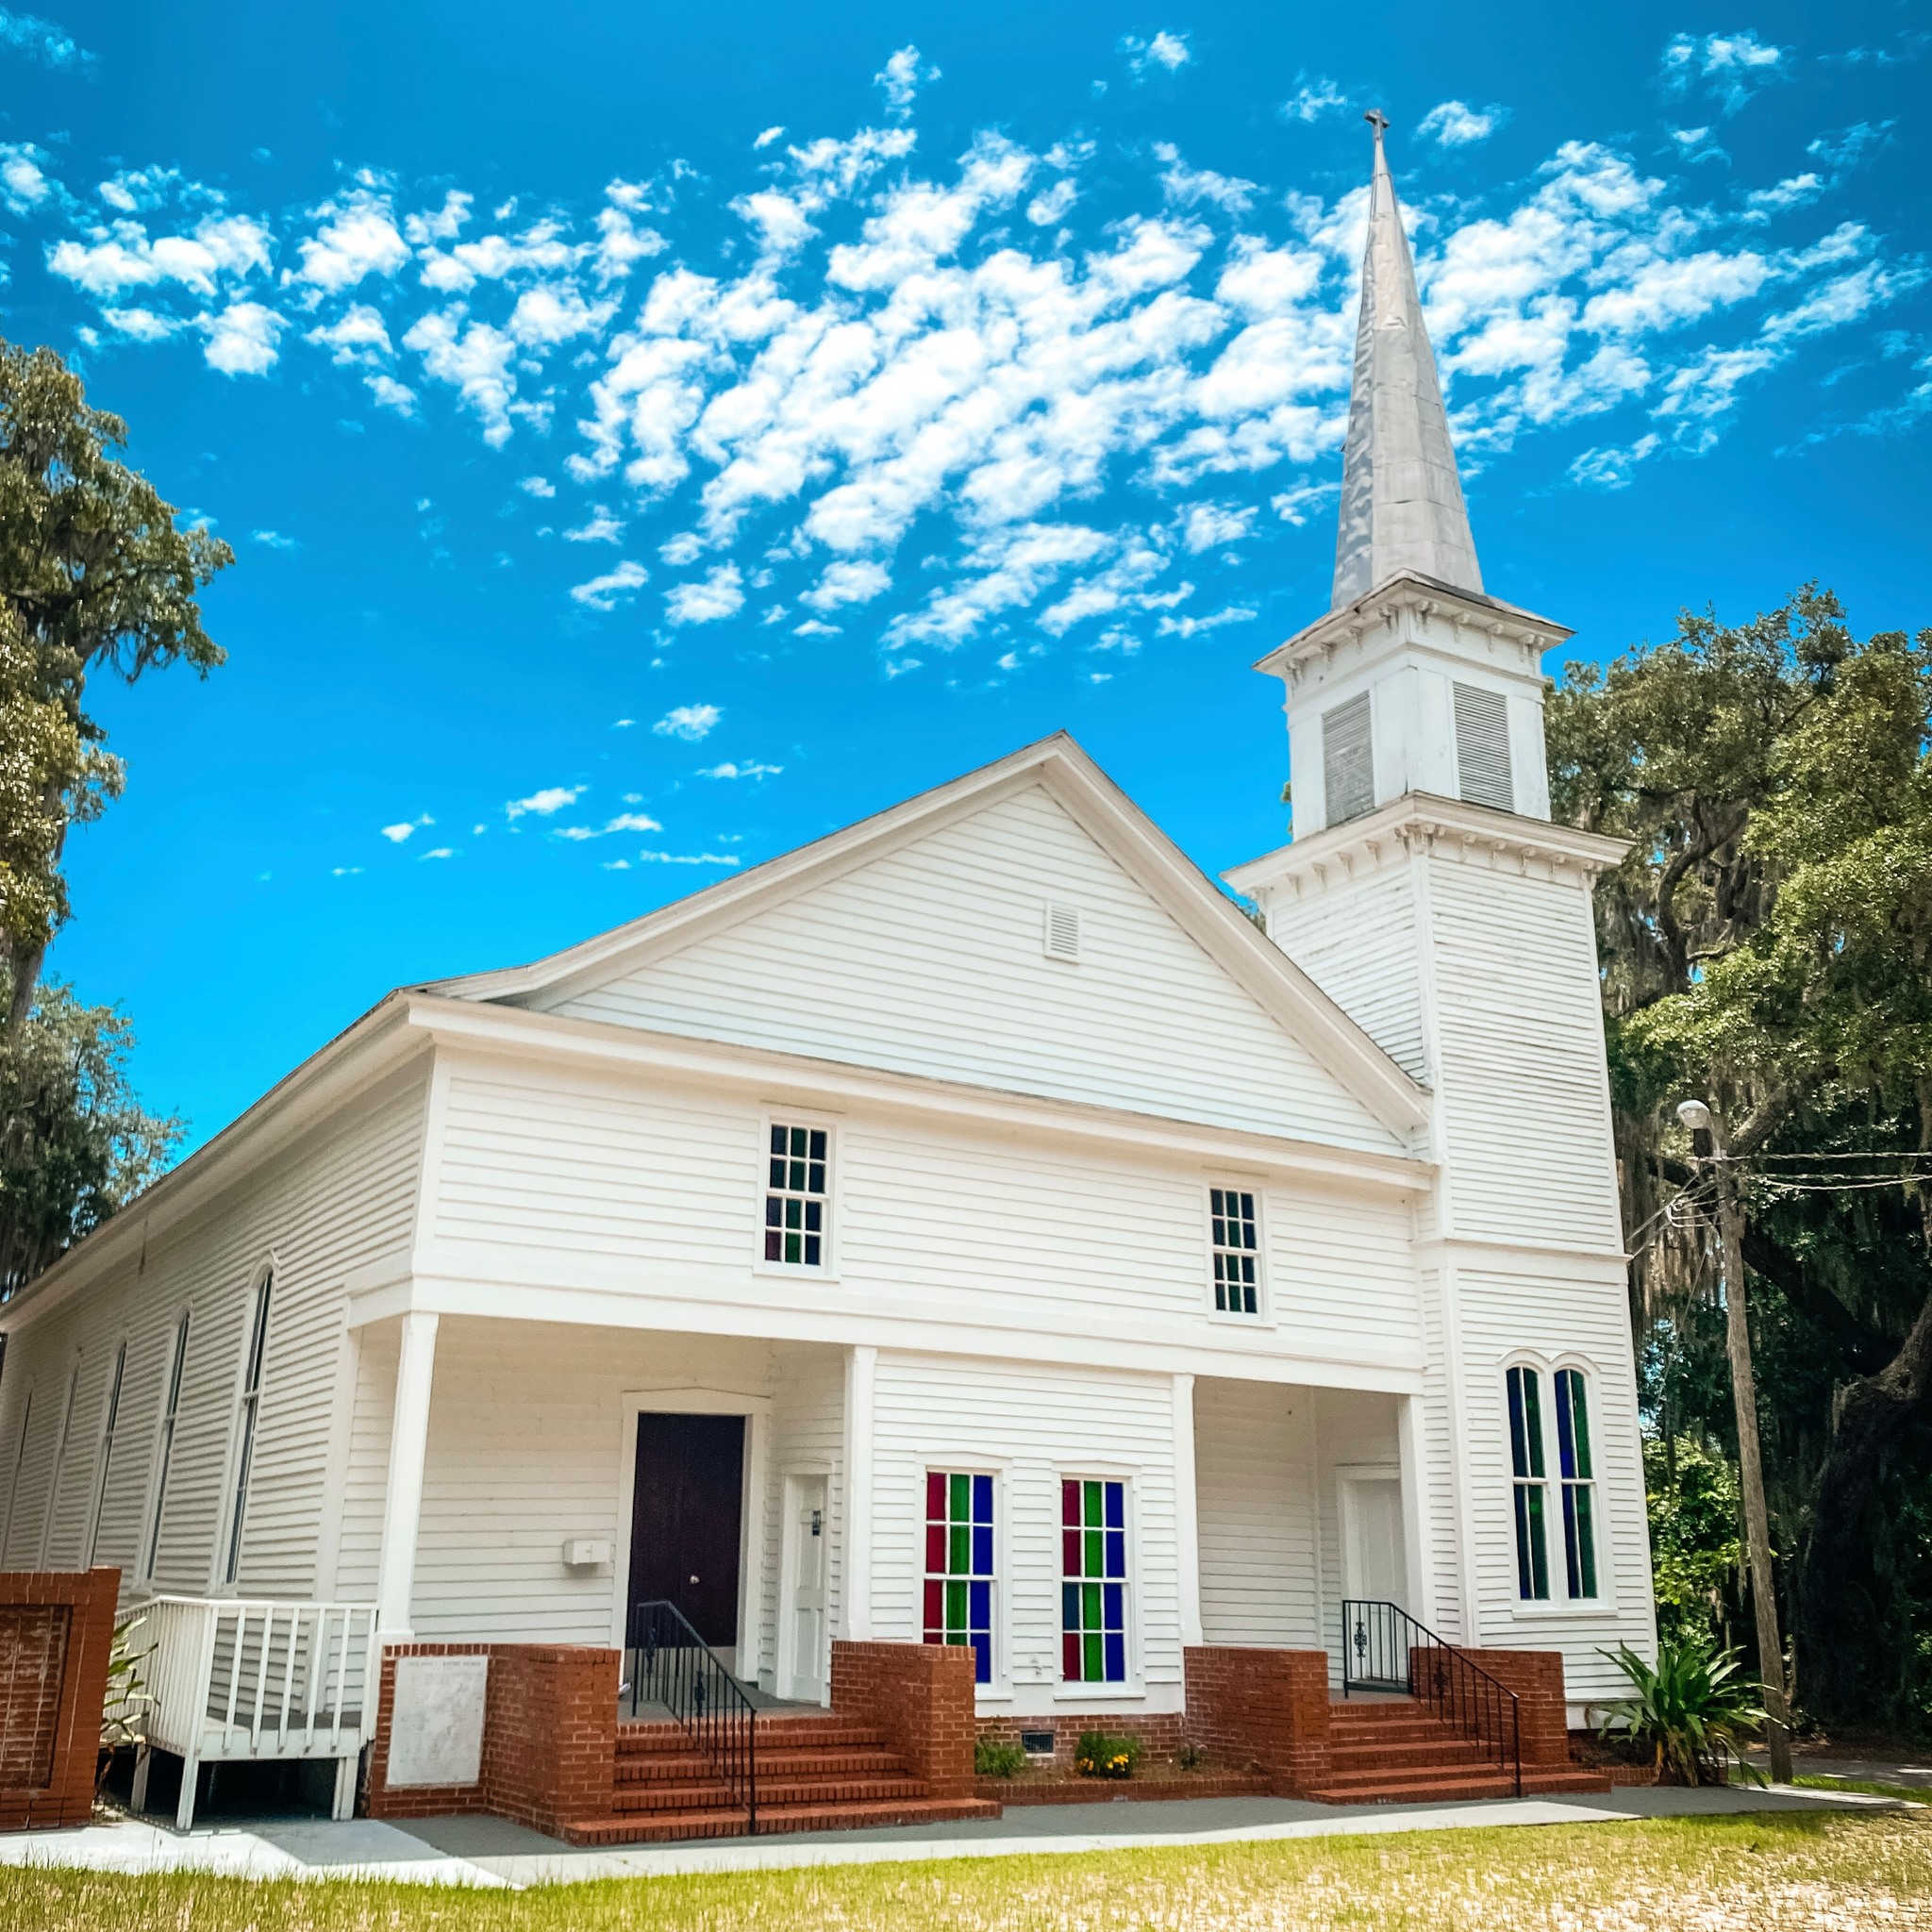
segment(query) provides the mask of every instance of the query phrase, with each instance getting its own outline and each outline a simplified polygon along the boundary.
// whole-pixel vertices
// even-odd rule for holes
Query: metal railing
[[[662,1705],[702,1752],[729,1791],[734,1805],[745,1808],[749,1834],[758,1831],[757,1709],[745,1690],[716,1652],[707,1645],[674,1604],[660,1600],[641,1603],[633,1609],[625,1661],[631,1717],[646,1704]]]
[[[1405,1693],[1426,1705],[1431,1714],[1460,1733],[1514,1780],[1515,1795],[1522,1796],[1521,1721],[1519,1697],[1465,1652],[1437,1636],[1398,1606],[1385,1601],[1346,1600],[1342,1601],[1342,1687],[1345,1699],[1353,1690]]]

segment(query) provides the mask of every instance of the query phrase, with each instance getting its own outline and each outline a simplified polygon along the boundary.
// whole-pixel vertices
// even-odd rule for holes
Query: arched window
[[[271,1272],[263,1274],[258,1286],[240,1400],[235,1491],[223,1582],[231,1585],[237,1582],[259,1409],[266,1342],[274,1277]]]
[[[1549,1598],[1547,1541],[1548,1490],[1544,1449],[1541,1373],[1531,1366],[1511,1366],[1507,1374],[1512,1466],[1518,1593],[1520,1600],[1541,1601]]]
[[[1588,1379],[1583,1371],[1567,1367],[1555,1373],[1555,1385],[1568,1595],[1574,1600],[1595,1598],[1597,1591],[1593,1457]]]

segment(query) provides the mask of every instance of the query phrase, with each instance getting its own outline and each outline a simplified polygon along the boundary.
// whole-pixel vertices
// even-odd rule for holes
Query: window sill
[[[1615,1615],[1617,1607],[1614,1599],[1605,1596],[1585,1599],[1517,1600],[1511,1606],[1512,1618],[1519,1621],[1536,1622],[1544,1619],[1563,1620]]]
[[[1052,1693],[1052,1701],[1056,1703],[1112,1704],[1144,1700],[1146,1693],[1144,1683],[1131,1681],[1121,1685],[1056,1684]]]
[[[1213,1325],[1248,1330],[1274,1330],[1277,1324],[1270,1313],[1264,1312],[1251,1315],[1221,1310],[1210,1307],[1207,1311],[1207,1318]]]
[[[836,1266],[812,1267],[802,1263],[794,1264],[768,1261],[760,1258],[754,1261],[752,1271],[755,1276],[771,1279],[838,1283],[841,1277]]]

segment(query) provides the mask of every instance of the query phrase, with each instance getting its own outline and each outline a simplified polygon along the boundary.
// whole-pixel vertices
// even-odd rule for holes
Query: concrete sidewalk
[[[280,1821],[200,1826],[184,1835],[144,1820],[120,1819],[68,1831],[0,1835],[0,1862],[123,1872],[202,1871],[250,1878],[374,1879],[410,1883],[523,1887],[685,1874],[792,1869],[832,1865],[1080,1852],[1490,1827],[1628,1822],[1641,1818],[1885,1807],[1887,1799],[1786,1789],[1625,1790],[1588,1797],[1483,1801],[1416,1807],[1336,1807],[1272,1798],[1135,1802],[1018,1808],[996,1820],[639,1847],[580,1850],[505,1821],[467,1816],[412,1822],[408,1829],[375,1821]]]

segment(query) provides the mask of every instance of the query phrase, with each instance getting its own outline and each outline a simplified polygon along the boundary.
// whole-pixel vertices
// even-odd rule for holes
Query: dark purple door
[[[665,1599],[676,1606],[707,1644],[724,1650],[738,1643],[739,1581],[745,1419],[741,1416],[643,1412],[639,1416],[630,1560],[630,1605]]]

